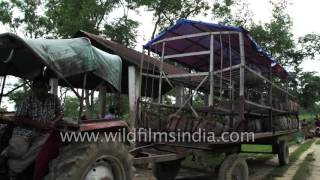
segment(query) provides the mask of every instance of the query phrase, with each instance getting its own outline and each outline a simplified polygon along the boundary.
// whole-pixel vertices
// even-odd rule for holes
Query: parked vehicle
[[[27,85],[36,77],[42,75],[50,78],[52,93],[57,93],[57,86],[68,87],[80,101],[79,116],[75,119],[69,119],[63,118],[52,132],[33,165],[23,173],[23,179],[41,179],[52,180],[57,179],[82,180],[97,179],[126,180],[132,180],[132,166],[131,157],[128,151],[126,142],[112,141],[104,141],[103,136],[98,136],[98,141],[86,141],[82,142],[74,140],[63,142],[61,138],[61,133],[69,133],[73,132],[81,134],[88,132],[96,134],[102,132],[107,134],[116,132],[120,129],[129,130],[126,122],[120,119],[115,119],[106,121],[101,118],[89,119],[79,118],[83,115],[86,90],[100,90],[101,112],[105,112],[105,98],[104,94],[108,91],[113,92],[119,92],[121,87],[121,79],[122,63],[120,57],[105,52],[93,47],[87,38],[61,39],[52,39],[48,40],[40,39],[23,39],[13,34],[8,33],[0,35],[0,76],[2,77],[1,94],[1,99],[14,91],[15,89],[5,91],[6,79],[14,77],[20,79],[23,83]],[[10,134],[10,130],[14,124],[14,112],[1,112],[0,121],[2,125],[1,143],[0,150],[2,151],[7,145]],[[5,173],[1,179],[5,178]],[[105,116],[102,113],[100,117]]]
[[[153,169],[154,176],[159,180],[173,180],[179,171],[182,160],[198,151],[209,153],[221,153],[227,156],[220,166],[218,174],[220,180],[236,179],[247,180],[249,175],[246,161],[239,156],[242,144],[257,144],[272,145],[272,154],[278,154],[280,165],[285,165],[289,163],[288,138],[295,133],[298,127],[298,106],[294,97],[288,91],[287,81],[289,75],[285,69],[260,46],[246,30],[242,28],[182,19],[161,33],[154,39],[148,42],[144,47],[148,52],[156,55],[161,63],[165,62],[174,64],[186,72],[173,74],[163,73],[161,65],[156,67],[156,71],[147,72],[141,69],[141,76],[150,79],[159,80],[158,84],[152,83],[147,85],[140,91],[153,90],[152,94],[156,94],[156,98],[138,97],[137,102],[136,128],[150,129],[154,132],[189,132],[194,133],[200,130],[210,133],[214,132],[217,138],[214,142],[205,141],[201,142],[190,141],[184,142],[165,142],[158,138],[152,138],[151,142],[140,143],[137,148],[130,152],[135,156],[133,163],[137,164],[150,162],[154,164]],[[222,136],[226,132],[230,133],[253,132],[255,142],[229,141]],[[170,84],[175,91],[170,94],[165,94],[161,88],[163,82]],[[142,68],[144,62],[142,57]]]

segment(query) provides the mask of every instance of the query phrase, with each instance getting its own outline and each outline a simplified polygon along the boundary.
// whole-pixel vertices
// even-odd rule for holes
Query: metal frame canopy
[[[90,40],[86,38],[60,39],[23,39],[12,33],[7,33],[3,34],[0,34],[0,76],[11,75],[22,78],[28,79],[32,79],[40,75],[46,69],[54,73],[47,73],[51,76],[66,80],[59,82],[63,85],[71,86],[79,88],[83,88],[83,77],[88,78],[86,88],[91,89],[95,87],[104,81],[115,91],[121,91],[121,85],[122,61],[119,56],[107,53],[92,46]]]
[[[214,56],[225,58],[224,62],[228,62],[229,55],[232,55],[232,65],[240,64],[241,60],[239,43],[234,43],[238,41],[238,35],[240,32],[244,34],[244,41],[245,57],[247,62],[263,67],[267,69],[271,66],[274,74],[282,79],[286,79],[288,75],[287,71],[269,54],[260,46],[248,32],[248,31],[241,27],[229,26],[185,19],[181,19],[174,25],[168,28],[146,44],[144,48],[160,55],[164,52],[165,59],[171,59],[181,64],[199,71],[209,71],[209,53],[207,53],[210,49],[210,34],[218,33],[219,35],[224,34],[230,35],[230,39],[223,38],[219,40],[219,36],[214,37],[213,42],[214,52]],[[190,56],[181,58],[173,55],[180,54],[190,55]],[[198,56],[192,56],[193,52],[204,52],[202,55],[198,53]],[[229,64],[224,64],[223,67],[229,67]],[[166,43],[164,49],[162,45],[164,42]],[[231,52],[228,50],[231,46]]]

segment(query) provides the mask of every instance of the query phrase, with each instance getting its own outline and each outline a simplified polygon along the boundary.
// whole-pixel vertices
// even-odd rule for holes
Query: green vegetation
[[[305,119],[307,121],[313,121],[316,116],[316,114],[312,113],[309,111],[308,112],[304,110],[301,112],[300,111],[299,118],[301,120]]]
[[[306,142],[298,147],[294,152],[290,154],[290,161],[289,165],[283,166],[279,166],[273,169],[271,173],[266,177],[265,176],[265,180],[275,179],[273,178],[278,177],[282,177],[291,165],[296,162],[303,153],[310,148],[315,141],[316,140],[310,140]]]
[[[290,156],[290,160],[292,163],[296,161],[300,157],[302,153],[309,149],[315,141],[316,140],[310,140],[306,142],[298,147]]]
[[[79,108],[80,104],[78,98],[76,97],[70,97],[70,96],[65,98],[64,107],[64,116],[70,118],[78,118],[79,116]]]
[[[304,161],[300,164],[299,168],[296,172],[296,173],[293,178],[292,180],[298,180],[305,179],[310,175],[311,171],[311,162],[314,161],[315,161],[314,154],[315,153],[309,153],[306,157]]]
[[[202,155],[191,156],[187,157],[182,163],[182,166],[188,168],[199,169],[203,168],[208,169],[213,169],[222,163],[225,157],[224,155],[218,154],[200,154]]]

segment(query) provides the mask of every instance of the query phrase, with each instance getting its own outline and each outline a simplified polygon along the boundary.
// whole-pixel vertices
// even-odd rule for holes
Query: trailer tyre
[[[180,169],[181,161],[183,160],[179,159],[181,160],[177,160],[165,162],[154,163],[152,168],[154,177],[158,180],[174,180],[178,173]]]
[[[231,154],[225,159],[221,165],[219,170],[219,174],[218,179],[221,180],[235,180],[233,179],[240,180],[248,180],[249,178],[249,173],[248,166],[245,160],[238,155],[236,154]]]
[[[280,141],[278,145],[279,146],[278,149],[278,157],[280,166],[283,166],[289,164],[289,149],[288,145],[286,141]]]
[[[123,143],[117,142],[103,142],[97,143],[72,143],[68,145],[61,148],[58,157],[50,163],[48,175],[45,178],[45,180],[80,180],[95,179],[128,180],[132,179],[132,159],[127,150],[127,147]]]

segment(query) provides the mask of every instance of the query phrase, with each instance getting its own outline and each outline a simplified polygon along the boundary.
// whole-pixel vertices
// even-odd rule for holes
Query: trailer
[[[144,61],[144,55],[141,59],[141,67],[150,66],[150,70],[140,69],[140,78],[148,79],[149,84],[145,84],[144,88],[136,87],[141,91],[136,100],[136,114],[135,125],[136,129],[145,129],[150,132],[147,141],[137,143],[137,147],[131,151],[135,164],[153,163],[153,174],[159,180],[170,180],[175,178],[180,168],[181,161],[196,152],[217,153],[226,154],[225,158],[219,169],[218,179],[249,179],[248,167],[245,160],[239,156],[242,144],[255,144],[272,145],[272,153],[278,155],[280,165],[285,165],[289,163],[288,138],[296,132],[299,124],[298,113],[299,107],[294,96],[289,93],[288,82],[289,73],[250,36],[249,32],[241,27],[236,27],[182,19],[143,46],[143,53],[151,54],[159,60],[160,66],[154,66]],[[203,136],[215,133],[215,138],[211,142],[207,139],[200,142],[188,139],[187,141],[179,141],[181,136],[185,137],[185,133],[193,134],[199,131],[204,132]],[[169,63],[181,69],[180,73],[170,74],[164,72],[161,63]],[[154,136],[158,132],[174,133],[172,142],[164,141]],[[243,134],[246,133],[251,134],[245,142],[241,139],[234,139],[230,134]],[[162,90],[162,83],[169,84],[173,90],[168,93]],[[140,96],[151,90],[152,97]]]

